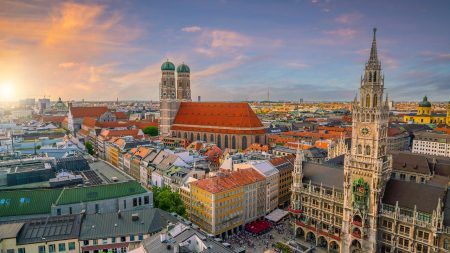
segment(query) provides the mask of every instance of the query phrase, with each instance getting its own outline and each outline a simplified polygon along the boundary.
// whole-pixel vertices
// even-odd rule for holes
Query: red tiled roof
[[[243,102],[182,102],[180,106],[171,130],[197,131],[230,133],[234,131],[236,133],[265,133],[262,123],[247,103]]]
[[[117,119],[127,120],[128,118],[127,114],[123,112],[114,112],[115,115]]]
[[[398,127],[392,127],[388,128],[388,136],[393,137],[391,136],[395,136],[401,134],[405,132],[404,130]]]
[[[113,136],[117,137],[128,136],[138,137],[142,137],[139,133],[140,130],[138,129],[126,130],[108,130],[106,129],[102,131],[100,135],[105,138],[113,137]]]
[[[94,118],[90,117],[85,117],[83,120],[83,121],[82,125],[92,128],[94,128],[97,122],[98,121]]]
[[[101,116],[103,114],[108,111],[108,108],[106,107],[70,107],[70,113],[72,114],[73,118],[77,118],[92,117],[97,118]]]
[[[200,180],[190,183],[204,190],[213,194],[228,190],[245,185],[264,180],[264,176],[252,168],[246,169],[241,169],[237,171],[227,172],[223,172],[220,175],[213,177]]]

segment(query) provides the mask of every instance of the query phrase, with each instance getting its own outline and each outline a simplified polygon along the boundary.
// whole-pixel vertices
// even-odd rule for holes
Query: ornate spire
[[[371,50],[369,59],[369,63],[378,63],[377,49],[376,44],[376,34],[377,28],[373,28],[373,38]]]

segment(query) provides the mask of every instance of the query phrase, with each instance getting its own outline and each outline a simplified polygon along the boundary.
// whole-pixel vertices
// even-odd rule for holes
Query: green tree
[[[176,192],[172,192],[169,187],[164,187],[160,188],[155,186],[152,190],[153,194],[154,204],[155,207],[169,212],[173,212],[179,214],[177,215],[185,216],[185,208],[180,195]]]
[[[150,136],[157,136],[159,133],[158,128],[154,126],[149,126],[147,127],[142,131],[146,134]]]
[[[88,142],[85,143],[85,146],[87,150],[90,155],[94,155],[94,149],[92,144],[88,141]]]

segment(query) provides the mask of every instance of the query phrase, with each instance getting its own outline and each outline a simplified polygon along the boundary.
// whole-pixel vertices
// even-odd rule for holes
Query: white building
[[[441,133],[431,132],[421,132],[417,133],[413,142],[412,152],[414,153],[432,155],[450,157],[450,135]]]

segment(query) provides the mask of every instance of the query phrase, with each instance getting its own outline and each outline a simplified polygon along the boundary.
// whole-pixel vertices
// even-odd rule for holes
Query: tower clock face
[[[370,129],[367,127],[364,127],[360,128],[360,133],[364,136],[366,136],[370,134]]]

